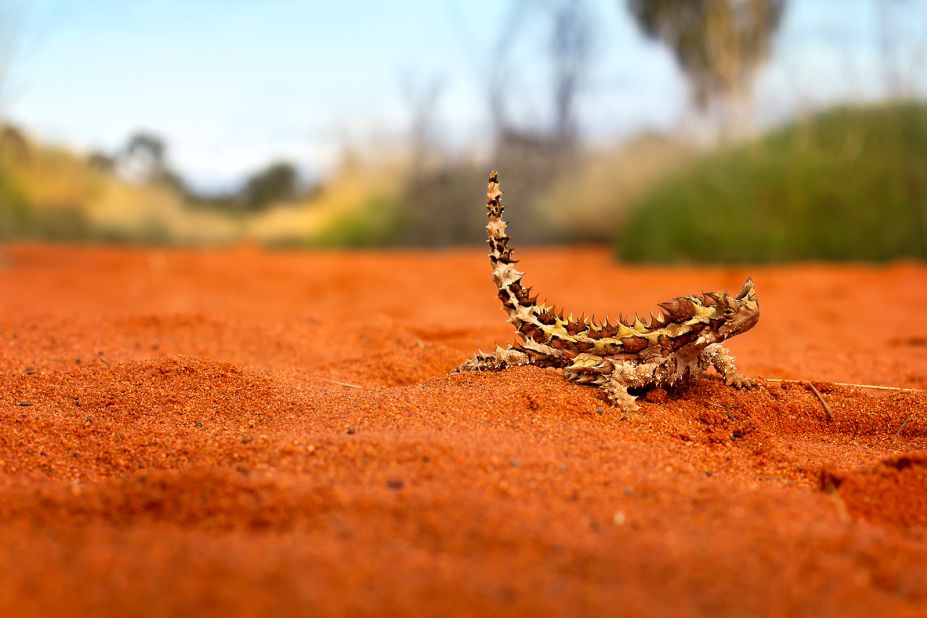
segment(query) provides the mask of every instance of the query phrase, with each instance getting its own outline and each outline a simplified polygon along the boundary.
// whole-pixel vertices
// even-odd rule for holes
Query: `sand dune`
[[[519,255],[529,283],[574,313],[641,313],[661,300],[703,289],[738,289],[746,274],[754,276],[763,313],[759,326],[730,345],[748,375],[813,381],[817,394],[805,383],[772,382],[756,392],[735,392],[712,376],[677,391],[651,390],[636,415],[608,408],[594,389],[568,384],[555,372],[528,367],[497,374],[446,375],[474,350],[510,342],[511,332],[496,301],[484,252],[267,253],[250,248],[211,252],[20,246],[3,248],[0,263],[0,615],[565,615],[902,615],[927,608],[927,267],[909,262],[884,267],[815,265],[660,269],[617,267],[603,249],[531,250]],[[834,381],[890,385],[916,390],[882,391],[834,385]]]

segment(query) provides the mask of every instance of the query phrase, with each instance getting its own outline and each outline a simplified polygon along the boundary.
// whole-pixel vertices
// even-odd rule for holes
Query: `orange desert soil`
[[[734,391],[713,375],[678,391],[651,390],[635,415],[609,408],[592,388],[568,384],[556,372],[527,367],[496,374],[446,375],[475,350],[511,342],[511,330],[495,296],[485,251],[322,253],[266,252],[250,247],[218,251],[135,250],[17,245],[0,248],[0,616],[175,615],[562,615],[927,615],[927,267],[923,264],[656,268],[616,266],[605,249],[527,249],[519,254],[527,282],[576,314],[641,312],[670,297],[711,289],[738,290],[747,273],[755,278],[763,315],[756,329],[730,343],[746,374],[814,382],[770,382],[754,392]],[[838,386],[837,381],[913,388],[885,391]]]

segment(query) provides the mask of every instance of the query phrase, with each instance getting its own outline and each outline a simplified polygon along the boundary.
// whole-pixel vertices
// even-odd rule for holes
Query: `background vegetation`
[[[25,130],[0,122],[0,240],[220,245],[245,239],[272,247],[348,247],[477,245],[482,239],[484,182],[489,167],[500,168],[518,242],[613,243],[618,259],[646,262],[824,260],[887,260],[902,257],[927,258],[927,107],[903,87],[887,93],[884,100],[811,112],[759,134],[750,121],[753,76],[775,49],[776,32],[788,7],[786,0],[693,0],[687,3],[627,0],[617,6],[633,17],[641,35],[666,47],[688,82],[692,116],[710,124],[709,137],[696,137],[682,126],[664,135],[640,134],[620,143],[589,145],[581,136],[579,96],[589,85],[589,63],[595,49],[595,23],[582,0],[512,0],[512,20],[501,28],[485,72],[486,105],[491,127],[488,152],[453,150],[443,145],[435,114],[443,91],[438,76],[403,84],[411,121],[402,145],[362,152],[346,147],[336,172],[325,177],[308,179],[287,160],[270,161],[228,193],[205,194],[190,187],[171,163],[169,145],[155,133],[140,130],[115,152],[77,153],[34,141]],[[545,99],[550,112],[544,121],[528,123],[512,110],[512,94],[507,87],[519,70],[511,55],[512,37],[528,29],[539,33],[533,57],[548,70],[550,92],[529,95]],[[3,87],[4,30],[0,28],[0,95]]]
[[[617,255],[629,261],[749,261],[760,262],[808,259],[883,260],[901,257],[927,257],[927,105],[916,103],[834,109],[791,124],[753,141],[727,146],[696,158],[680,171],[662,180],[638,200],[628,221],[618,229]]]

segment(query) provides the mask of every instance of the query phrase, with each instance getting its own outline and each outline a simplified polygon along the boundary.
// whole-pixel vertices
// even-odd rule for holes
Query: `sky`
[[[6,76],[0,84],[0,114],[42,139],[83,151],[116,152],[136,130],[147,130],[165,138],[171,165],[202,191],[230,188],[273,159],[293,160],[310,176],[322,175],[336,166],[346,148],[386,148],[407,136],[411,115],[410,92],[421,92],[432,82],[442,85],[434,119],[448,147],[480,151],[487,133],[486,75],[502,32],[511,39],[510,114],[528,123],[543,123],[548,116],[541,21],[512,22],[511,3],[500,0],[342,0],[338,3],[307,0],[0,0],[0,37],[13,33]],[[927,0],[789,0],[770,61],[755,77],[755,118],[760,125],[781,121],[800,111],[841,100],[879,98],[885,91],[879,2],[890,5],[893,54],[902,59],[904,87],[924,93],[927,40]],[[587,0],[596,24],[593,61],[579,104],[580,131],[592,142],[605,142],[652,130],[672,130],[693,120],[684,78],[667,49],[641,35],[619,0]]]

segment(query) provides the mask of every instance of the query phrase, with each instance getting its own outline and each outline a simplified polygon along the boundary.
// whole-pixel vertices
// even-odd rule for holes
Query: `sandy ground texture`
[[[520,251],[527,282],[576,314],[641,312],[670,297],[711,289],[738,290],[747,273],[755,278],[763,315],[756,329],[730,343],[744,373],[813,382],[770,383],[754,392],[735,392],[712,375],[685,389],[650,391],[636,415],[608,408],[595,389],[568,384],[556,372],[527,367],[496,374],[446,375],[476,349],[511,342],[511,330],[496,300],[485,251],[333,253],[277,253],[248,248],[208,252],[19,246],[0,248],[0,616],[361,615],[396,616],[927,615],[927,342],[927,269],[925,265],[633,268],[615,266],[604,249]],[[916,388],[882,392],[839,385],[838,381]]]

